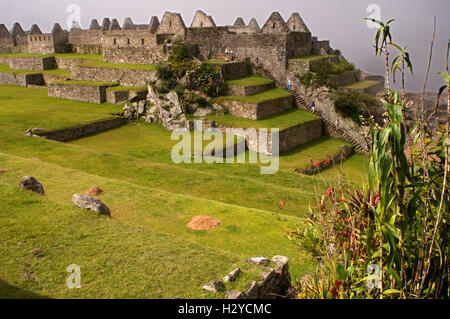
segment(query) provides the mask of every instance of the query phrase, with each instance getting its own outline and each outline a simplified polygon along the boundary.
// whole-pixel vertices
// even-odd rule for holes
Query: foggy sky
[[[96,18],[101,23],[104,17],[117,18],[122,25],[124,18],[130,16],[136,24],[149,23],[151,16],[156,15],[161,19],[165,11],[180,12],[187,26],[189,26],[197,9],[201,9],[213,17],[217,25],[229,25],[234,23],[236,17],[242,16],[247,24],[252,17],[256,18],[261,27],[273,11],[279,11],[286,21],[293,11],[298,11],[314,36],[318,36],[320,40],[330,40],[333,48],[341,50],[346,58],[355,63],[358,68],[371,73],[384,75],[384,61],[377,59],[374,55],[373,41],[376,29],[369,29],[362,19],[370,14],[366,12],[368,4],[378,4],[381,8],[381,19],[385,21],[391,18],[397,19],[392,26],[393,41],[403,46],[408,45],[413,61],[415,78],[407,77],[407,87],[408,91],[421,91],[424,83],[425,73],[433,26],[433,17],[437,16],[437,30],[432,67],[427,91],[434,91],[444,83],[437,72],[443,72],[445,67],[445,53],[447,42],[450,37],[449,0],[281,0],[277,1],[271,0],[175,0],[167,1],[133,0],[119,1],[110,0],[0,0],[0,23],[4,23],[10,30],[14,22],[19,21],[23,28],[28,30],[32,24],[37,23],[43,32],[49,32],[54,22],[58,22],[66,29],[66,20],[69,15],[66,11],[68,5],[74,3],[81,7],[81,23],[83,28],[87,28],[91,19]]]

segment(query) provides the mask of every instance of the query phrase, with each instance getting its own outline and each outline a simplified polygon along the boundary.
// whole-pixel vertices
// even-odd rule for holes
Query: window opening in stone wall
[[[141,39],[141,44],[144,45],[145,41],[144,39]]]

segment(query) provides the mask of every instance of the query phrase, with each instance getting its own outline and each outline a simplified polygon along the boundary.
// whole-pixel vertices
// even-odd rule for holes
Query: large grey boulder
[[[237,278],[241,273],[241,269],[239,268],[237,268],[224,277],[223,281],[226,282],[232,282],[236,280]]]
[[[174,90],[166,94],[160,94],[156,93],[152,86],[149,86],[148,91],[148,99],[150,103],[156,106],[159,119],[165,128],[172,131],[173,130],[185,127],[186,117],[181,106],[181,104],[177,94]]]
[[[76,193],[73,197],[73,201],[75,205],[81,208],[89,210],[92,210],[100,214],[110,216],[110,209],[104,204],[99,200],[89,195],[77,194]]]
[[[268,258],[264,257],[255,257],[253,258],[249,258],[248,261],[250,264],[257,265],[264,265],[268,264],[269,261]]]
[[[43,185],[34,178],[35,177],[29,176],[24,176],[19,182],[19,187],[25,190],[28,190],[39,194],[43,194],[45,193],[44,190]]]
[[[215,293],[217,293],[223,291],[225,288],[224,283],[221,281],[215,281],[211,283],[203,286],[203,289],[210,292]]]

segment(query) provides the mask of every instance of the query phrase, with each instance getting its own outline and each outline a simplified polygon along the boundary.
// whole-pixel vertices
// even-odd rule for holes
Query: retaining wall
[[[91,67],[77,66],[72,69],[72,78],[79,80],[102,81],[118,81],[121,85],[132,86],[139,86],[146,85],[150,82],[157,80],[156,71],[144,70],[136,70],[117,68],[99,68]]]

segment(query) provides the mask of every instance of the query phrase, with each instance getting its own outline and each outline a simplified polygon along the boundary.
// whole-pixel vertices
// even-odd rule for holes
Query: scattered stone
[[[39,248],[38,248],[36,249],[35,249],[31,251],[30,250],[30,254],[36,256],[43,252],[43,250]]]
[[[28,190],[39,194],[43,194],[45,193],[42,184],[37,181],[34,177],[30,176],[24,176],[19,182],[19,187],[25,190]]]
[[[25,278],[31,280],[35,281],[36,279],[34,275],[30,272],[26,270],[22,270],[22,273]]]
[[[73,201],[75,205],[81,208],[89,210],[92,210],[100,214],[110,216],[110,209],[104,204],[99,200],[89,195],[75,194],[73,197]]]
[[[272,259],[272,261],[275,265],[275,271],[280,272],[285,272],[285,269],[289,262],[289,258],[288,257],[277,255],[279,256],[274,256]]]
[[[224,299],[244,299],[245,297],[243,293],[244,292],[238,291],[228,291]]]
[[[204,215],[200,215],[195,217],[194,217],[189,224],[187,224],[188,227],[194,230],[208,230],[216,228],[220,226],[221,225],[221,221],[212,217]]]
[[[86,195],[95,196],[97,196],[104,193],[104,191],[98,187],[96,186],[94,186],[92,187],[85,192]]]
[[[226,282],[232,282],[236,280],[237,278],[241,273],[241,269],[239,268],[237,268],[224,277],[223,281]]]
[[[253,258],[249,258],[248,261],[250,264],[257,265],[264,265],[268,264],[269,261],[268,258],[264,257],[255,257]]]
[[[207,107],[201,108],[200,107],[196,109],[196,111],[192,114],[196,117],[202,117],[210,115],[214,113],[214,110],[210,108],[205,108]]]
[[[252,281],[247,287],[246,296],[247,294],[248,299],[257,299],[259,295],[259,289],[258,285],[256,281]]]
[[[203,286],[203,289],[210,292],[217,293],[223,291],[225,288],[224,283],[221,281],[217,281],[217,280],[209,284]]]

